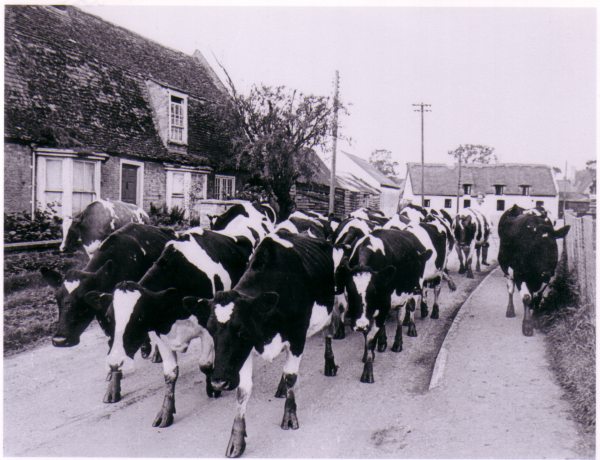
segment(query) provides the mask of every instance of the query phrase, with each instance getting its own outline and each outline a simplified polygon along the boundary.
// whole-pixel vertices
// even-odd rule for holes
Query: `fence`
[[[595,311],[596,293],[595,276],[596,278],[595,267],[596,243],[595,237],[596,225],[596,220],[590,216],[586,216],[579,218],[569,212],[565,212],[564,218],[566,226],[570,224],[571,228],[565,240],[565,249],[567,252],[567,257],[569,269],[575,274],[578,281],[580,297],[590,308],[590,315],[595,323]]]

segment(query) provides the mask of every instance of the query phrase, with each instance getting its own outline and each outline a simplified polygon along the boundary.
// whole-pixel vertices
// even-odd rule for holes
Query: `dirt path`
[[[343,341],[334,341],[335,357],[340,368],[337,378],[323,377],[323,341],[319,336],[309,340],[302,364],[297,395],[300,430],[283,432],[279,427],[283,411],[283,401],[273,397],[281,371],[281,356],[272,365],[256,360],[254,391],[248,407],[246,457],[336,457],[341,458],[372,457],[439,457],[476,456],[486,450],[470,449],[474,427],[465,419],[458,435],[451,432],[462,416],[460,406],[478,403],[486,382],[472,381],[482,387],[479,393],[473,389],[447,391],[444,385],[430,393],[426,390],[437,350],[456,310],[484,275],[468,280],[455,274],[459,290],[452,294],[444,287],[440,320],[417,320],[418,338],[405,337],[404,352],[378,354],[375,363],[375,385],[360,384],[362,339],[358,334],[351,334]],[[204,378],[195,365],[195,345],[181,358],[176,397],[177,412],[174,425],[166,429],[152,428],[151,423],[162,402],[162,367],[136,358],[136,372],[126,372],[123,381],[123,401],[112,406],[101,403],[105,388],[103,364],[107,341],[96,327],[85,333],[78,349],[58,349],[46,346],[5,359],[4,406],[4,454],[10,456],[83,456],[222,457],[229,437],[235,404],[234,393],[227,393],[219,400],[211,400],[204,394]],[[447,380],[464,379],[457,386],[466,385],[473,374],[470,369],[453,375],[449,365]],[[464,445],[463,450],[445,450],[446,445]],[[476,347],[481,353],[488,338],[484,338]],[[492,421],[495,409],[489,406],[486,413]],[[571,429],[560,436],[573,436]],[[504,430],[506,420],[497,422]],[[564,418],[564,412],[552,414]],[[513,322],[513,330],[521,329]]]

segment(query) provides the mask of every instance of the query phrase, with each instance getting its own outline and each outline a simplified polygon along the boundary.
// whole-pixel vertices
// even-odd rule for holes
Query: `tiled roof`
[[[72,148],[76,147],[149,159],[191,164],[206,164],[211,156],[219,154],[204,131],[204,124],[197,122],[202,119],[204,101],[222,99],[225,93],[205,61],[165,47],[73,7],[29,6],[6,5],[5,11],[5,137],[49,147]],[[188,94],[188,153],[169,152],[159,136],[146,85],[147,79]]]
[[[347,156],[370,175],[378,181],[380,185],[388,187],[397,188],[401,188],[401,184],[394,179],[383,174],[367,161],[355,155],[346,152],[342,152]]]
[[[504,195],[521,195],[521,185],[530,185],[530,195],[539,196],[556,196],[557,192],[553,179],[551,168],[545,165],[504,163],[485,165],[478,164],[462,165],[461,184],[472,184],[472,195],[482,194],[495,194],[495,185],[504,185]],[[438,164],[425,164],[425,195],[456,196],[458,179],[458,167],[454,165]],[[411,181],[413,193],[417,195],[421,193],[421,163],[408,163],[408,171]]]
[[[376,189],[372,187],[361,179],[349,173],[338,172],[336,175],[335,187],[347,190],[357,192],[373,194],[379,194],[380,192]],[[302,176],[297,181],[301,183],[314,183],[322,185],[330,186],[331,171],[325,163],[317,154],[313,154],[313,160],[316,165],[316,167],[312,175],[308,178]]]

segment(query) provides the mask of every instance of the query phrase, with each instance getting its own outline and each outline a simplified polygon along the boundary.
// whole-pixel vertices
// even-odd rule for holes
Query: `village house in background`
[[[425,184],[424,195],[425,207],[447,210],[454,214],[457,204],[457,191],[459,195],[459,210],[466,208],[477,208],[496,222],[504,211],[516,204],[524,208],[543,206],[551,212],[554,216],[558,216],[558,189],[550,166],[529,164],[500,163],[496,164],[470,164],[461,166],[461,174],[460,187],[458,187],[458,165],[425,164],[424,170]],[[421,205],[421,163],[408,163],[403,199]]]
[[[233,172],[219,168],[227,154],[208,139],[203,105],[228,96],[224,87],[198,50],[191,56],[164,47],[71,6],[6,6],[5,11],[6,38],[5,49],[5,212],[31,211],[55,202],[64,216],[74,215],[96,198],[120,200],[148,209],[150,205],[191,206],[193,201],[209,197],[222,198],[234,195],[237,183]]]
[[[579,216],[587,214],[595,214],[596,210],[596,160],[587,161],[586,168],[575,172],[574,182],[566,178],[557,180],[559,191],[559,213],[562,215],[565,210],[570,210]]]

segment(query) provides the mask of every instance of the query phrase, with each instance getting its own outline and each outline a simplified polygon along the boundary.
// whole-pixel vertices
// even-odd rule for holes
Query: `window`
[[[496,207],[497,211],[504,211],[505,209],[505,200],[497,200],[497,205]]]
[[[495,195],[503,195],[504,193],[504,185],[495,185]]]
[[[535,206],[536,208],[540,208],[544,206],[544,201],[543,201],[539,200],[541,201],[536,201]]]
[[[452,199],[445,199],[444,204],[444,208],[448,209],[452,207]]]
[[[168,169],[167,173],[166,192],[167,190],[166,203],[168,208],[171,209],[177,207],[186,211],[186,216],[189,216],[190,210],[195,211],[198,200],[206,198],[206,174],[200,174],[196,171],[183,169]]]
[[[528,185],[521,185],[521,194],[524,196],[529,196],[530,192],[530,186]]]
[[[100,161],[103,157],[99,155],[89,155],[84,159],[69,151],[49,149],[36,150],[36,208],[44,210],[51,204],[57,214],[63,217],[71,217],[81,211],[90,203],[100,197]]]
[[[471,184],[463,184],[463,190],[465,195],[471,195],[471,192],[472,188]]]
[[[429,207],[431,206],[430,199],[424,199],[424,207]]]
[[[469,199],[465,199],[463,203],[463,207],[465,208],[469,208],[471,205],[471,200]]]
[[[235,176],[223,176],[217,175],[215,179],[215,194],[216,198],[222,200],[232,198],[235,196]]]
[[[187,144],[187,98],[184,94],[172,92],[170,89],[169,94],[169,141],[180,144]]]

